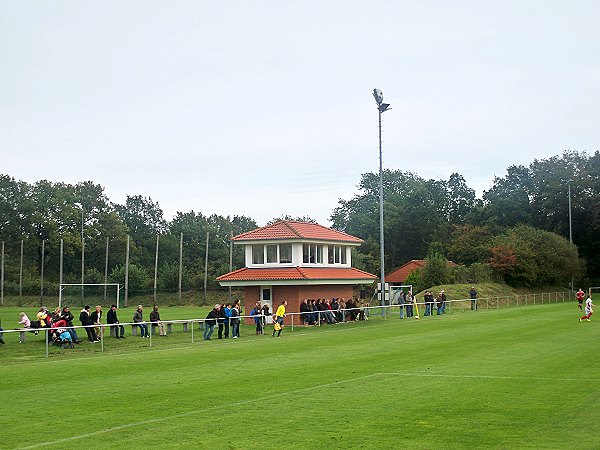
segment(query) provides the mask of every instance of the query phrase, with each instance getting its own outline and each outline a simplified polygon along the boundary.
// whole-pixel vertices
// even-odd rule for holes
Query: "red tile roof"
[[[378,277],[374,275],[354,268],[319,268],[292,267],[288,268],[243,268],[218,277],[217,281],[239,281],[284,280],[334,280],[338,279],[353,280],[374,280]]]
[[[253,230],[233,237],[233,241],[271,240],[290,239],[302,239],[326,241],[336,241],[361,244],[363,240],[345,233],[338,231],[313,223],[283,220],[270,225]]]
[[[422,270],[425,264],[425,260],[411,260],[388,274],[385,275],[385,281],[391,283],[400,283],[404,282],[409,275],[414,271],[418,269]],[[448,266],[452,267],[458,265],[451,261],[448,261]]]

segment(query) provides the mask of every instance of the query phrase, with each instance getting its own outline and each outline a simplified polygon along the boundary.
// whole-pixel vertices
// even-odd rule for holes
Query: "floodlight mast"
[[[383,95],[382,91],[378,89],[373,89],[373,95],[377,104],[379,123],[379,180],[380,226],[380,264],[381,302],[381,306],[385,306],[385,274],[384,251],[384,229],[383,206],[383,181],[382,158],[382,125],[381,114],[389,109],[390,104],[383,103]],[[385,308],[382,308],[382,316],[385,317]]]

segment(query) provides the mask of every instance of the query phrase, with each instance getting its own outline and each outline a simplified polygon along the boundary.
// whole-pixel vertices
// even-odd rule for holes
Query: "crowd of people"
[[[300,311],[302,322],[306,325],[316,325],[322,323],[332,324],[358,320],[368,320],[368,311],[363,308],[369,306],[368,303],[363,305],[356,299],[332,298],[331,300],[327,299],[304,299],[300,305]]]

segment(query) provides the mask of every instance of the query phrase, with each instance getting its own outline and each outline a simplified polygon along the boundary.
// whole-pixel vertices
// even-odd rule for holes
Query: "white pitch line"
[[[546,377],[506,376],[484,375],[477,375],[459,374],[455,375],[449,374],[419,373],[384,372],[379,375],[392,376],[421,377],[429,377],[433,378],[437,377],[441,378],[486,379],[491,379],[523,381],[555,381],[576,382],[580,382],[581,378],[556,378]],[[596,380],[597,383],[600,380]]]
[[[257,398],[250,399],[203,408],[163,417],[150,419],[99,430],[92,432],[60,439],[53,441],[48,441],[23,447],[17,447],[16,450],[23,450],[55,445],[108,433],[125,429],[158,422],[176,419],[213,410],[238,406],[272,399],[315,390],[358,381],[379,376],[386,375],[382,373],[375,373],[354,378],[329,383],[320,385],[286,391]]]

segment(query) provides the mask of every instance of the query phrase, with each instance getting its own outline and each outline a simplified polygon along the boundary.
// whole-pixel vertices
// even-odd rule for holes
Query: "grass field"
[[[189,333],[178,332],[162,339],[157,336],[151,348],[142,338],[128,336],[125,341],[107,340],[102,354],[96,344],[83,343],[74,350],[53,349],[48,360],[43,357],[44,342],[34,338],[21,345],[11,341],[0,348],[2,362],[0,431],[2,448],[139,448],[143,447],[250,448],[556,448],[598,448],[600,440],[600,362],[597,347],[600,330],[598,321],[580,323],[574,302],[450,314],[418,320],[381,319],[317,328],[286,328],[280,338],[254,335],[250,327],[243,328],[241,339],[191,343]]]

